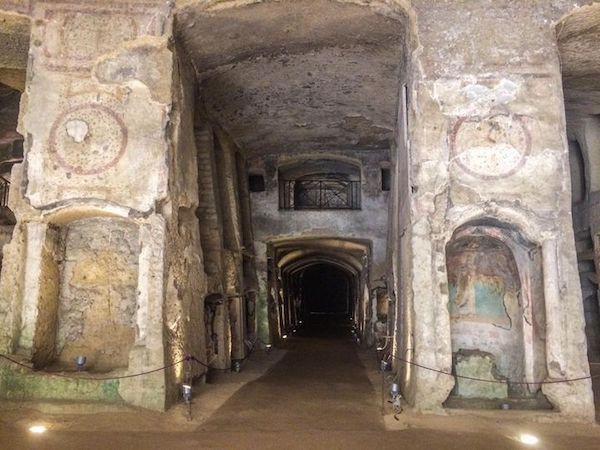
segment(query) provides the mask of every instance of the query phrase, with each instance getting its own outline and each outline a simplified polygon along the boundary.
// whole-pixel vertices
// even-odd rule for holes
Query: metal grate
[[[280,194],[279,205],[280,209],[311,210],[361,209],[360,189],[361,185],[360,181],[353,181],[333,179],[312,179],[308,180],[280,180]]]
[[[9,190],[10,186],[10,182],[4,178],[5,177],[0,176],[0,207],[7,207],[8,205]]]

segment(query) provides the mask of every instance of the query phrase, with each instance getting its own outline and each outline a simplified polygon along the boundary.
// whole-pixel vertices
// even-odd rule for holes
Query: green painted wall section
[[[455,316],[463,314],[472,314],[480,316],[493,317],[503,317],[507,315],[504,304],[505,291],[504,287],[495,283],[487,283],[479,281],[475,281],[468,288],[473,290],[474,304],[462,308],[458,308],[457,303],[457,286],[450,282],[448,286],[449,292],[449,298],[448,309],[451,315]]]
[[[504,295],[505,293],[503,287],[495,284],[486,284],[479,282],[475,282],[474,285],[475,294],[476,314],[484,316],[501,317],[505,315],[504,302]]]
[[[11,400],[63,400],[84,401],[123,402],[118,393],[119,380],[112,380],[105,381],[97,380],[83,380],[69,379],[45,373],[27,372],[23,369],[14,368],[1,362],[0,367],[0,398]]]

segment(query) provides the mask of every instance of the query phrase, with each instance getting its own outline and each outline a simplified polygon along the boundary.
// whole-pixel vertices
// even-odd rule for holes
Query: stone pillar
[[[271,314],[271,308],[269,291],[270,287],[269,282],[270,278],[269,274],[271,269],[267,253],[267,245],[261,242],[255,242],[256,258],[255,265],[257,273],[258,282],[257,297],[255,310],[257,325],[257,337],[264,343],[271,343],[273,333],[276,328],[272,327],[276,324],[272,321]]]
[[[57,320],[59,277],[59,272],[57,260],[57,247],[58,237],[55,230],[43,223],[28,223],[26,227],[25,278],[22,303],[21,320],[22,327],[19,337],[17,352],[31,359],[35,367],[42,368],[53,359],[55,351],[55,341],[57,329]]]
[[[14,209],[18,221],[13,242],[9,246],[25,264],[9,263],[16,272],[3,274],[1,292],[7,292],[7,282],[23,277],[24,283],[18,294],[0,298],[1,310],[12,309],[11,327],[20,331],[17,346],[14,336],[2,336],[2,346],[16,348],[42,366],[51,361],[50,335],[58,304],[55,298],[60,289],[61,275],[52,260],[56,239],[51,236],[53,224],[65,224],[84,217],[109,216],[140,218],[142,252],[139,277],[136,345],[129,355],[129,367],[123,372],[131,374],[162,367],[171,355],[165,355],[162,308],[165,296],[162,280],[165,242],[164,220],[154,208],[166,199],[168,192],[168,159],[170,144],[166,126],[172,106],[173,54],[169,48],[171,32],[170,3],[159,0],[138,1],[129,0],[70,2],[62,3],[40,0],[31,3],[32,34],[26,91],[22,98],[19,131],[25,138],[26,160],[20,201],[23,205]],[[143,378],[124,380],[115,385],[123,399],[135,405],[164,410],[166,393],[170,387],[163,371]],[[100,398],[114,399],[99,383],[97,387]],[[15,309],[19,310],[20,318],[14,318]],[[41,371],[34,376],[47,376]]]
[[[236,147],[220,129],[216,134],[220,145],[216,152],[217,171],[220,182],[219,187],[220,191],[224,246],[223,256],[224,290],[229,302],[229,309],[232,345],[231,351],[232,359],[243,359],[246,354],[245,339],[246,335],[244,293],[242,262],[242,227],[239,202],[239,191],[237,183],[237,171],[235,157]]]
[[[165,365],[165,356],[164,339],[162,323],[163,319],[164,279],[164,258],[165,226],[164,219],[157,215],[149,217],[140,227],[140,238],[141,249],[139,259],[135,346],[130,353],[128,372],[133,373],[140,372]],[[162,411],[166,405],[166,386],[165,372],[160,371],[138,379],[134,378],[121,380],[119,387],[119,393],[124,400],[134,405]]]
[[[565,360],[564,349],[565,351],[565,340],[564,317],[561,305],[561,298],[559,286],[558,260],[557,249],[557,241],[553,238],[548,238],[543,242],[542,247],[543,274],[546,318],[546,345],[547,363],[550,377],[559,379],[565,376],[565,368],[563,367]]]
[[[43,246],[47,225],[39,223],[28,223],[26,227],[25,273],[24,278],[25,280],[23,292],[21,316],[21,332],[18,339],[18,353],[31,357],[33,350],[33,344],[37,321],[38,313],[39,292],[41,287],[42,267],[42,256]]]
[[[11,242],[4,247],[4,259],[0,279],[0,324],[0,352],[10,354],[15,352],[21,329],[21,302],[23,298],[26,241],[23,226],[19,226],[14,229]]]
[[[494,2],[432,2],[428,0],[414,0],[411,5],[416,16],[415,31],[420,51],[413,53],[409,90],[410,107],[411,191],[410,217],[415,217],[410,232],[412,306],[414,311],[414,359],[421,364],[445,371],[452,369],[448,305],[448,283],[445,264],[445,246],[456,229],[470,221],[496,221],[518,231],[530,241],[542,243],[545,236],[556,236],[556,241],[545,243],[544,267],[546,307],[549,315],[547,349],[566,376],[581,376],[587,373],[583,314],[577,276],[572,226],[570,218],[571,199],[560,67],[553,24],[558,18],[556,9],[541,3],[532,8],[524,3],[505,0]],[[588,380],[579,383],[545,386],[543,390],[565,418],[590,420],[593,411]],[[452,378],[413,368],[408,388],[410,399],[421,409],[438,409],[452,386]]]
[[[565,380],[589,376],[589,366],[587,360],[587,348],[584,329],[583,305],[581,301],[573,303],[560,288],[561,277],[559,255],[560,249],[558,240],[554,238],[548,238],[543,242],[542,251],[545,305],[546,311],[546,345],[548,380]],[[589,421],[593,421],[595,417],[593,395],[591,387],[591,380],[585,379],[578,381],[544,385],[542,389],[544,393],[557,408],[565,415],[571,418]],[[576,320],[579,324],[574,327],[567,324]]]
[[[224,286],[227,299],[229,314],[229,320],[231,328],[231,355],[232,359],[243,359],[246,351],[244,342],[245,336],[245,314],[243,288],[240,275],[241,261],[240,255],[228,250],[224,250],[223,254],[224,270]]]
[[[204,268],[207,275],[207,293],[215,293],[222,292],[222,280],[221,276],[223,271],[222,252],[223,245],[222,224],[222,215],[221,211],[214,152],[214,132],[212,127],[205,123],[203,118],[197,115],[195,122],[195,138],[197,150],[198,178],[198,189],[199,203],[197,212],[200,228],[200,236],[202,245]]]
[[[28,249],[27,230],[30,220],[36,220],[37,214],[24,200],[22,190],[23,164],[16,164],[12,170],[11,177],[13,184],[9,194],[9,208],[16,213],[19,223],[14,228],[11,242],[4,247],[4,255],[0,280],[0,352],[11,354],[16,351],[22,330],[22,315],[25,285],[27,265],[26,257]]]

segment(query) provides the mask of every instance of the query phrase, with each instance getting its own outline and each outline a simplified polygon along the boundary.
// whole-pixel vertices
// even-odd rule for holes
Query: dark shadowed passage
[[[350,286],[351,280],[346,272],[331,265],[321,264],[310,267],[304,271],[302,282],[303,291],[302,299],[304,303],[304,315],[308,316],[322,314],[350,314],[351,310],[350,293]]]

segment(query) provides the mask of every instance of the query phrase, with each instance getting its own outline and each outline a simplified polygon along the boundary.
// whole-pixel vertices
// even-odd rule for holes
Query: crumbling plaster
[[[26,107],[18,130],[26,137],[27,179],[27,197],[33,206],[40,209],[57,206],[68,200],[98,199],[144,212],[149,211],[166,193],[165,136],[170,104],[172,57],[167,47],[167,37],[163,35],[164,18],[146,13],[144,9],[114,16],[110,33],[106,26],[106,14],[94,11],[93,6],[73,5],[57,8],[43,2],[35,4],[32,13],[33,23],[28,88],[24,94]],[[86,41],[82,29],[89,33],[99,33],[103,37],[92,42]],[[144,70],[144,64],[151,64],[153,71]],[[144,177],[130,175],[146,173]],[[76,47],[79,40],[84,47]],[[161,13],[158,7],[154,14]]]

